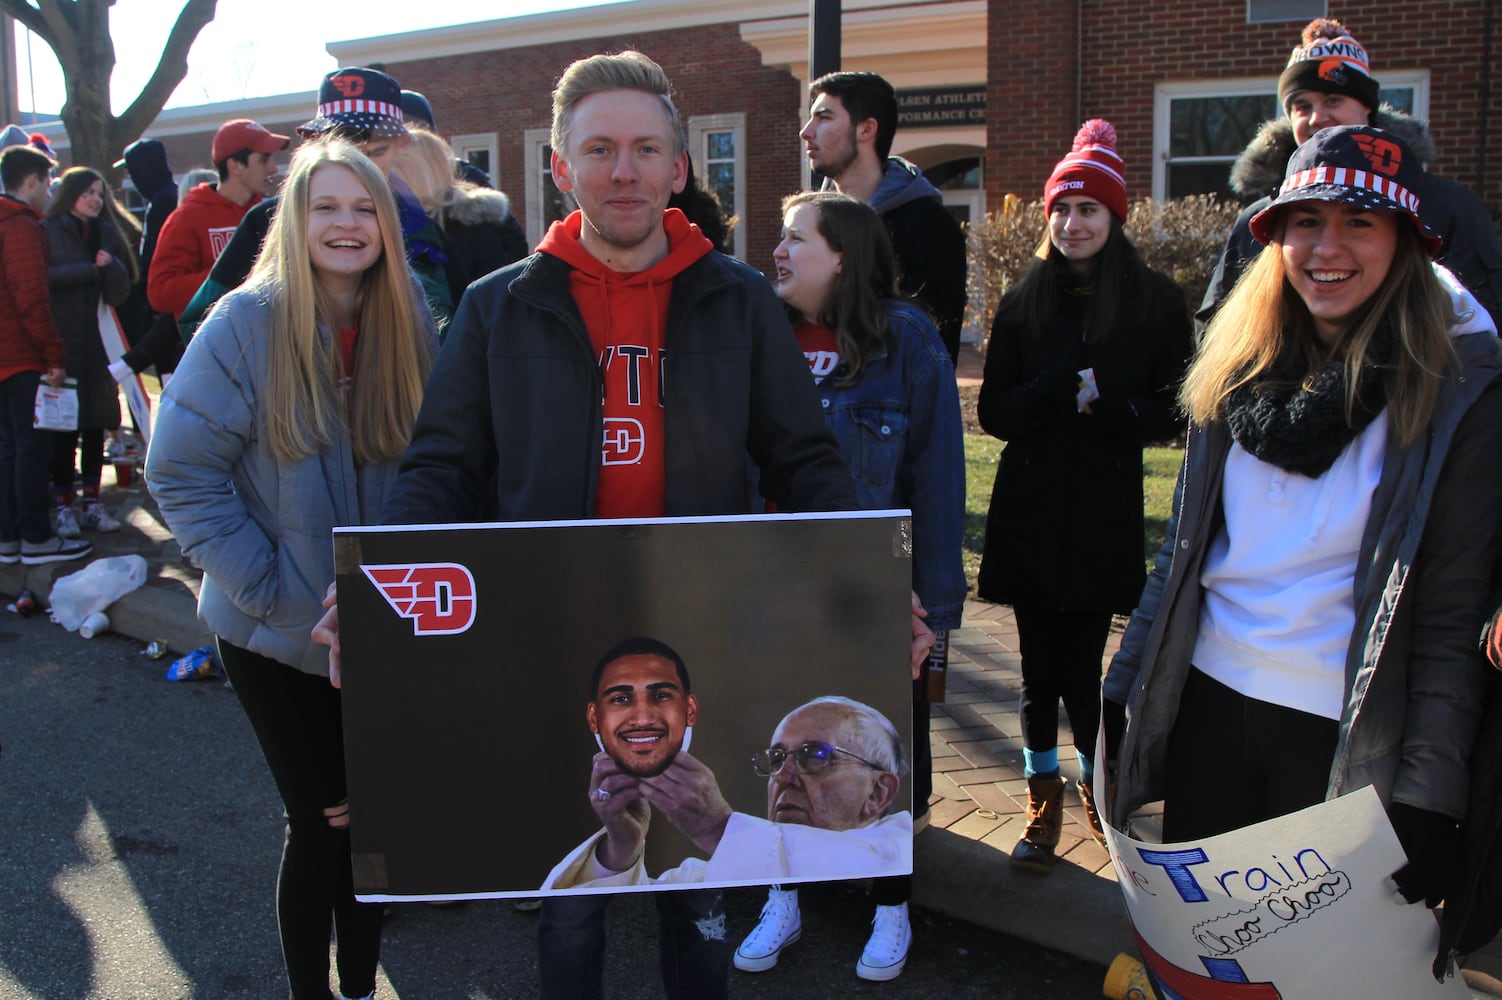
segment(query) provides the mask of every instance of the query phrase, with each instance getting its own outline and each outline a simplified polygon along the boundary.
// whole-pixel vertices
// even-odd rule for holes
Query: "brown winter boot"
[[[1103,847],[1108,847],[1106,838],[1098,810],[1093,795],[1093,791],[1088,782],[1080,781],[1077,786],[1088,827],[1094,839]]]
[[[1069,781],[1060,774],[1046,777],[1035,775],[1028,779],[1029,789],[1027,816],[1028,824],[1022,837],[1012,851],[1010,858],[1013,867],[1044,874],[1051,872],[1056,859],[1054,853],[1060,839],[1063,819],[1063,795]]]

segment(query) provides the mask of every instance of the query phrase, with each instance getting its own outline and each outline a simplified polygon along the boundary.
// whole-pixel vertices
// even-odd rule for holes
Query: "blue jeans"
[[[727,936],[725,904],[722,891],[701,889],[654,892],[659,915],[659,960],[666,996],[672,1000],[718,1000],[727,996],[729,967],[732,950]],[[603,962],[606,942],[605,919],[609,895],[552,896],[543,899],[538,928],[539,965],[542,1000],[598,1000],[603,997]]]
[[[51,452],[51,435],[33,427],[34,404],[42,373],[24,370],[0,382],[0,541],[45,542],[53,536],[49,523],[48,463]]]

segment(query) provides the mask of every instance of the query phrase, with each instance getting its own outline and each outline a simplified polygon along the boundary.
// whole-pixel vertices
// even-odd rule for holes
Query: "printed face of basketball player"
[[[686,693],[673,663],[665,657],[649,654],[623,656],[605,666],[595,698],[587,707],[587,721],[621,771],[642,779],[659,775],[669,766],[683,746],[685,730],[696,722],[697,702],[693,694]]]

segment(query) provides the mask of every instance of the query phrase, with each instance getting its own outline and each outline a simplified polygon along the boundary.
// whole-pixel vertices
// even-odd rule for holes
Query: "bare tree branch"
[[[186,76],[188,54],[202,28],[215,18],[217,0],[188,0],[173,26],[154,72],[137,97],[117,120],[118,130],[126,134],[137,135],[144,131],[160,112],[172,93]]]
[[[45,18],[43,12],[23,0],[0,0],[0,12],[10,15],[13,19],[44,40],[51,47],[55,49],[55,35],[51,26]],[[45,7],[47,0],[39,0]]]
[[[116,62],[109,17],[116,0],[0,0],[0,13],[9,14],[48,44],[63,71],[66,98],[59,112],[69,135],[71,161],[113,173],[108,165],[152,123],[187,72],[187,55],[200,30],[215,18],[217,0],[185,0],[149,81],[121,116],[112,115],[111,79]]]

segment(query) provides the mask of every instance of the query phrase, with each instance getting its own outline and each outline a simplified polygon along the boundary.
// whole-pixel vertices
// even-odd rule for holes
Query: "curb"
[[[924,909],[1046,947],[1105,968],[1121,951],[1136,955],[1136,945],[1117,884],[1061,859],[1051,875],[1012,873],[1006,852],[947,830],[932,827],[914,840],[913,903]]]
[[[158,578],[154,565],[145,584],[117,600],[106,609],[111,632],[145,643],[164,638],[173,652],[180,655],[198,647],[211,644],[211,636],[196,619],[196,601],[190,594],[176,592],[152,584]],[[19,564],[0,565],[0,593],[14,596],[24,589],[31,589],[43,606],[48,604],[54,581],[81,569],[94,559],[117,553],[100,553],[89,559],[27,567]]]

